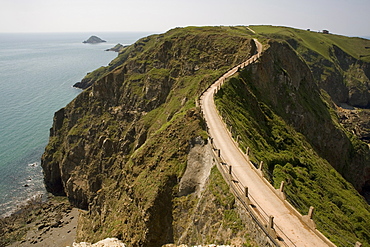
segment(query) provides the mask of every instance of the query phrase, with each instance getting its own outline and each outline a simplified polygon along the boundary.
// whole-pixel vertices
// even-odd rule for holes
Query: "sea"
[[[102,66],[108,65],[110,61],[117,57],[117,53],[105,50],[114,46],[118,43],[128,45],[143,37],[148,36],[149,32],[127,32],[125,33],[0,33],[0,217],[7,216],[16,211],[30,199],[46,195],[43,180],[42,169],[40,165],[40,159],[49,138],[49,130],[52,125],[53,116],[56,111],[63,107],[82,91],[71,86],[80,80],[88,73]],[[91,35],[95,35],[107,41],[106,43],[94,44],[83,44]]]

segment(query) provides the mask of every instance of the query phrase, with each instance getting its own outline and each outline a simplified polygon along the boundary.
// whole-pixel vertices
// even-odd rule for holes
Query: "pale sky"
[[[212,25],[219,26],[265,24],[294,27],[303,29],[320,30],[326,29],[333,33],[351,36],[370,36],[370,0],[226,0],[115,0],[0,0],[0,32],[114,32],[135,31],[164,32],[175,27]]]

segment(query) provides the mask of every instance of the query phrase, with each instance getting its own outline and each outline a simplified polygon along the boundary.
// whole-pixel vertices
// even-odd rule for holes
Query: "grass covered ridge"
[[[294,48],[298,48],[298,45],[304,47],[309,50],[313,51],[319,54],[328,60],[332,60],[334,62],[330,53],[330,50],[334,44],[350,55],[355,58],[362,60],[366,62],[370,62],[370,49],[367,47],[370,47],[370,40],[365,39],[356,37],[348,37],[339,35],[331,34],[324,34],[320,32],[302,30],[288,27],[270,26],[250,26],[251,29],[255,31],[258,36],[263,36],[267,38],[282,39],[291,43]]]
[[[256,164],[263,160],[266,165],[265,175],[275,187],[279,188],[281,181],[285,181],[286,185],[285,190],[288,199],[303,215],[307,214],[310,206],[315,206],[315,214],[314,219],[317,224],[318,229],[339,246],[347,246],[349,242],[353,244],[357,241],[363,242],[363,246],[370,246],[370,230],[368,226],[370,219],[370,207],[349,182],[344,179],[328,162],[319,155],[307,140],[305,136],[295,130],[290,124],[277,114],[278,110],[271,108],[269,101],[265,102],[263,97],[256,97],[259,93],[255,83],[250,83],[251,77],[247,70],[232,78],[220,89],[215,98],[217,107],[228,123],[233,126],[233,137],[240,136],[240,144],[243,150],[250,146],[251,152],[251,161]],[[319,109],[314,109],[321,112],[329,104],[323,101],[323,97],[317,97],[322,102],[316,102]],[[280,103],[285,106],[290,103]],[[290,99],[281,99],[285,102]]]
[[[191,139],[197,137],[207,138],[203,123],[195,103],[200,94],[215,80],[230,68],[244,61],[254,52],[251,40],[244,28],[206,27],[175,28],[164,34],[149,36],[122,50],[119,55],[109,66],[89,74],[89,79],[95,80],[94,84],[85,90],[60,112],[56,118],[49,144],[43,156],[43,165],[47,180],[63,189],[74,204],[85,209],[86,213],[81,217],[78,232],[78,241],[96,242],[107,237],[117,237],[130,246],[160,246],[177,240],[174,230],[178,225],[173,210],[184,200],[177,198],[178,184],[185,170]],[[224,226],[218,226],[224,233],[237,217],[229,210]],[[221,203],[220,210],[227,206]],[[61,175],[53,171],[61,170]],[[196,234],[193,239],[201,239]]]

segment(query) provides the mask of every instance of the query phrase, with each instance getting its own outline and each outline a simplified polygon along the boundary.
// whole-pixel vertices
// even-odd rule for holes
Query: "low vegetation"
[[[249,83],[248,72],[244,72],[229,80],[221,89],[216,96],[216,103],[219,110],[233,130],[234,137],[239,136],[242,149],[251,148],[251,161],[257,165],[261,160],[266,164],[265,175],[275,187],[279,188],[281,181],[285,181],[286,185],[285,192],[290,203],[300,211],[303,215],[307,214],[310,206],[315,206],[315,221],[319,230],[323,232],[326,236],[339,246],[346,246],[360,240],[367,247],[370,242],[370,232],[368,226],[370,219],[370,207],[349,182],[344,179],[331,165],[316,152],[305,136],[298,132],[263,101],[263,98],[255,97],[258,93],[253,87],[254,83]],[[326,103],[321,99],[321,103],[317,102],[318,106],[325,107]],[[320,112],[326,109],[315,109]]]
[[[284,58],[275,60],[271,67],[280,69],[274,80],[264,80],[264,91],[254,79],[251,70],[245,70],[225,84],[216,97],[217,106],[229,124],[233,126],[234,136],[239,134],[242,148],[250,147],[252,151],[251,160],[256,164],[262,160],[266,163],[266,176],[274,186],[279,186],[284,179],[289,200],[301,213],[306,214],[310,205],[316,208],[315,219],[320,230],[341,247],[360,240],[367,247],[370,242],[369,224],[370,220],[369,207],[349,182],[340,175],[323,155],[327,155],[328,148],[320,152],[316,133],[298,131],[289,119],[297,109],[308,113],[312,123],[326,123],[334,133],[345,139],[343,145],[350,145],[348,159],[355,156],[364,144],[344,130],[338,122],[329,95],[333,98],[333,92],[320,91],[315,83],[307,87],[311,73],[308,69],[301,71],[308,63],[318,84],[338,72],[344,71],[357,78],[364,78],[364,70],[358,72],[357,67],[335,66],[341,51],[366,63],[368,49],[346,47],[346,39],[337,41],[335,37],[300,30],[255,26],[251,27],[257,34],[244,27],[235,27],[199,27],[177,28],[163,34],[146,37],[120,51],[119,56],[107,66],[89,74],[86,79],[92,84],[60,112],[56,114],[50,140],[42,159],[48,189],[58,188],[63,190],[73,204],[86,210],[80,219],[77,240],[93,242],[108,237],[117,237],[130,246],[156,246],[179,241],[190,218],[197,218],[201,222],[209,221],[209,232],[194,230],[188,236],[189,243],[199,244],[214,240],[218,243],[229,241],[231,236],[240,238],[247,246],[250,242],[234,209],[234,201],[216,169],[212,171],[211,178],[204,195],[210,203],[193,195],[177,197],[179,182],[185,170],[191,139],[200,136],[206,141],[205,125],[196,106],[198,98],[205,89],[230,68],[244,61],[256,51],[250,38],[257,37],[264,42],[266,48],[274,45],[286,51],[279,54]],[[302,72],[303,85],[298,98],[290,97],[298,94],[288,79],[284,85],[277,85],[279,78],[289,78],[292,71]],[[292,58],[297,59],[289,69],[281,65]],[[213,211],[196,211],[209,205],[217,209],[217,214]],[[332,56],[334,41],[337,45],[337,56]],[[349,170],[351,166],[342,166],[342,174]],[[299,62],[301,58],[305,59],[303,65]],[[309,130],[314,125],[303,127]]]

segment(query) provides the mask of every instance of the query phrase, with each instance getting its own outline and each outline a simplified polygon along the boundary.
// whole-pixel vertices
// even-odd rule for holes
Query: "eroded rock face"
[[[303,54],[304,58],[309,62],[314,57],[320,61],[309,65],[312,71],[316,80],[321,88],[325,90],[331,97],[336,104],[346,103],[354,107],[360,107],[365,108],[369,107],[370,97],[369,90],[370,64],[355,58],[350,55],[334,44],[330,51],[331,61],[323,58],[317,53],[310,51]]]
[[[352,133],[353,133],[366,143],[370,144],[370,110],[366,109],[356,108],[344,105],[340,105],[337,109],[338,116],[341,123],[344,127]]]
[[[242,62],[255,52],[254,41],[244,36],[225,33],[220,27],[210,32],[190,32],[186,29],[171,30],[168,34],[144,38],[127,48],[101,73],[93,74],[93,83],[69,104],[55,114],[53,126],[50,131],[50,140],[42,159],[42,164],[47,190],[53,193],[65,194],[73,205],[86,210],[80,219],[79,240],[97,241],[110,235],[122,239],[130,246],[161,246],[161,244],[173,242],[173,200],[177,193],[175,189],[184,173],[192,140],[204,131],[201,117],[193,102],[201,92],[228,68]]]
[[[275,42],[271,42],[270,47],[263,55],[260,62],[253,65],[249,68],[252,78],[251,83],[256,83],[255,86],[260,93],[257,98],[265,100],[271,108],[276,110],[279,116],[283,117],[285,121],[292,125],[296,130],[304,135],[319,154],[330,162],[331,165],[337,170],[360,192],[369,175],[369,164],[370,151],[367,145],[359,144],[362,148],[356,147],[356,152],[350,139],[342,129],[337,127],[331,116],[329,106],[335,109],[335,105],[327,106],[316,104],[321,101],[320,96],[320,89],[306,63],[297,56],[294,50],[284,43]],[[360,131],[361,127],[357,124],[357,132],[366,135],[364,131]],[[366,121],[366,116],[361,117]],[[348,129],[350,124],[347,121]],[[366,128],[367,124],[362,127]]]
[[[189,154],[188,153],[187,167],[184,174],[181,179],[179,185],[179,189],[178,196],[185,196],[194,193],[199,196],[203,192],[205,184],[209,176],[212,166],[213,168],[211,148],[204,147],[207,143],[200,137],[195,137],[191,142]]]

